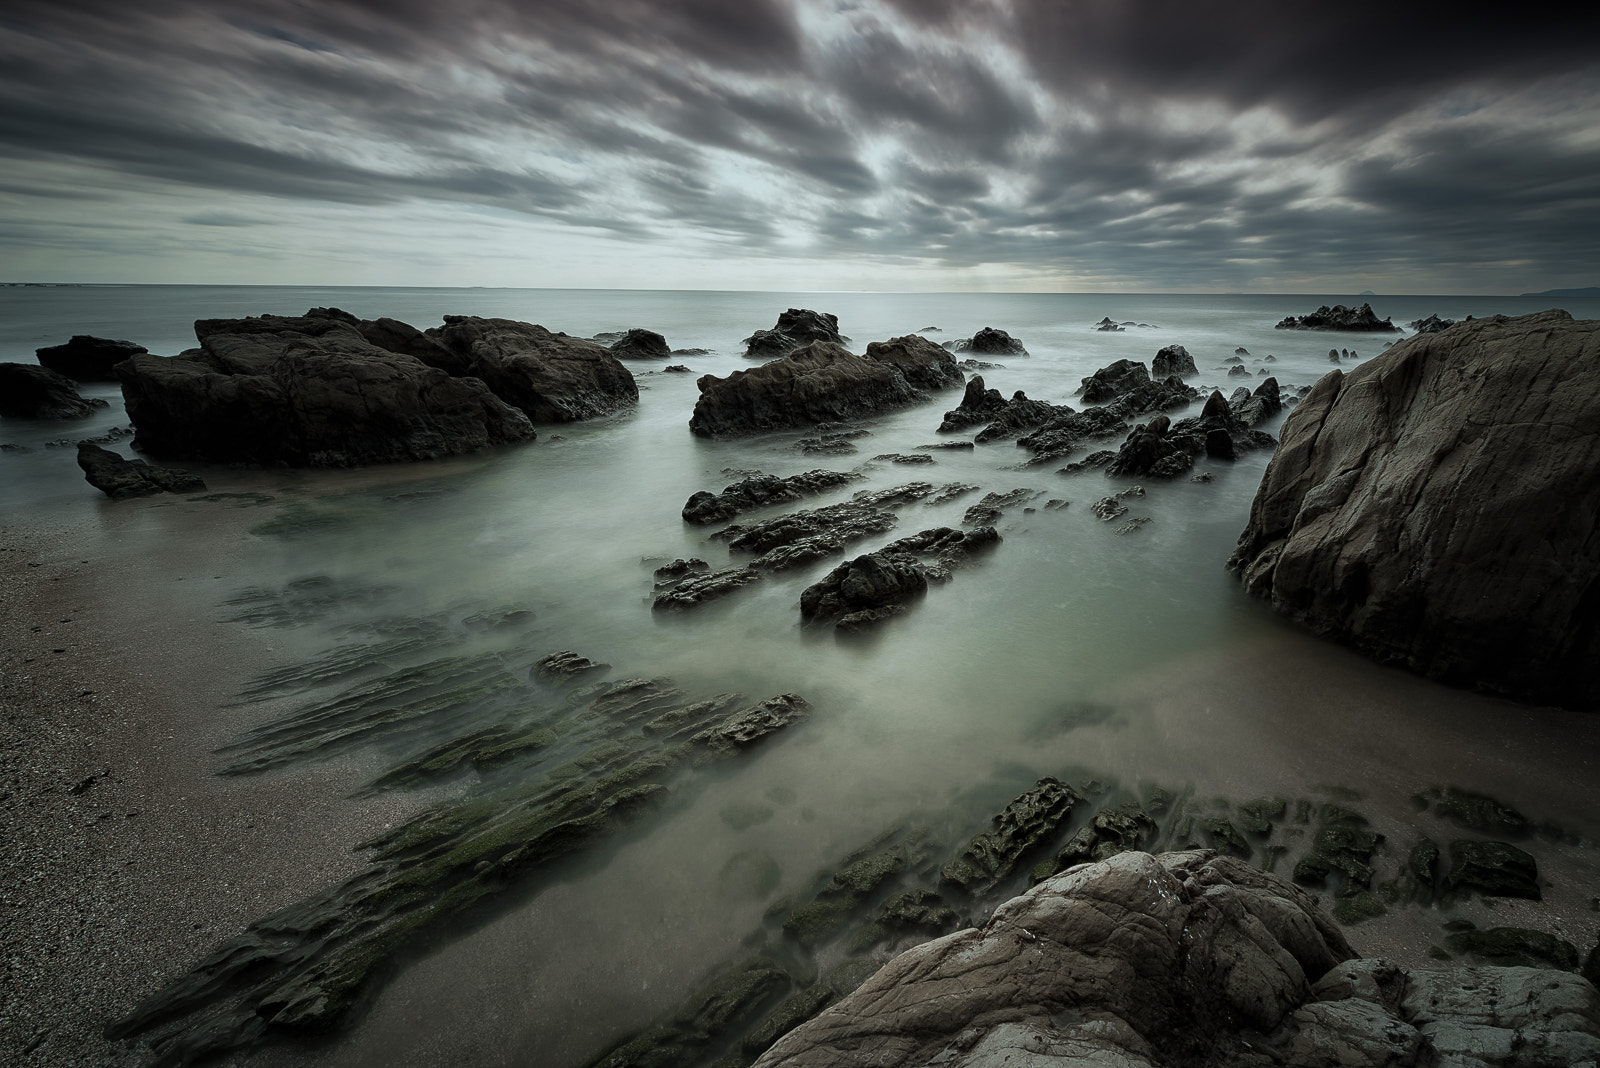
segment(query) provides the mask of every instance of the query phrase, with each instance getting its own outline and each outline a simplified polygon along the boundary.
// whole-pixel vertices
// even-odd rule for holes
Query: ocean
[[[746,757],[703,774],[677,800],[533,892],[414,954],[334,1043],[273,1051],[264,1063],[542,1065],[576,1068],[669,1010],[704,977],[775,938],[771,910],[863,846],[919,820],[947,831],[946,849],[981,831],[1006,802],[1045,775],[1130,797],[1156,786],[1211,813],[1260,797],[1346,804],[1385,837],[1384,865],[1399,866],[1412,842],[1460,834],[1412,801],[1435,786],[1482,791],[1564,831],[1538,847],[1549,916],[1592,928],[1587,899],[1600,877],[1600,818],[1588,791],[1600,728],[1588,717],[1455,691],[1375,664],[1296,629],[1245,597],[1223,566],[1245,522],[1268,453],[1197,464],[1211,482],[1146,483],[1121,521],[1099,522],[1088,507],[1127,482],[1036,465],[1011,441],[933,453],[935,464],[908,466],[873,459],[927,445],[960,391],[869,422],[854,455],[810,456],[794,448],[803,431],[710,442],[687,431],[698,376],[749,367],[738,341],[793,306],[834,313],[853,347],[913,332],[944,342],[993,325],[1024,341],[1030,355],[988,357],[987,386],[1068,405],[1081,379],[1118,358],[1148,361],[1165,344],[1185,345],[1201,372],[1191,383],[1224,391],[1274,375],[1285,389],[1310,385],[1330,370],[1329,347],[1379,358],[1385,336],[1274,330],[1282,316],[1365,300],[1394,321],[1536,312],[1551,299],[1465,296],[754,293],[197,286],[0,287],[0,361],[33,362],[33,349],[82,334],[131,340],[165,355],[193,346],[192,320],[332,307],[431,327],[446,313],[514,318],[582,337],[639,326],[661,332],[695,374],[665,374],[649,361],[629,361],[642,389],[636,412],[540,429],[537,443],[432,463],[351,472],[268,470],[187,464],[214,490],[256,497],[111,503],[84,482],[64,442],[127,424],[115,385],[84,388],[111,403],[100,415],[70,424],[0,420],[0,491],[0,521],[44,520],[81,529],[103,555],[160,561],[148,548],[205,538],[220,510],[248,506],[260,517],[230,545],[226,595],[147,582],[148,612],[206,616],[230,641],[260,641],[260,658],[285,665],[313,658],[384,621],[525,612],[514,648],[531,656],[569,649],[614,666],[612,677],[669,678],[688,693],[802,694],[815,714]],[[651,612],[652,570],[675,557],[727,562],[728,548],[679,518],[686,498],[756,471],[787,475],[816,468],[860,472],[859,484],[792,507],[809,507],[917,480],[981,487],[944,505],[906,505],[895,530],[850,548],[853,555],[924,528],[955,525],[983,492],[1038,491],[997,523],[1003,543],[869,639],[843,642],[801,628],[797,599],[834,561],[776,576],[694,613]],[[239,621],[238,597],[308,579],[372,592],[303,618]],[[1353,941],[1419,951],[1442,937],[1440,910],[1400,903],[1349,932]],[[359,787],[389,755],[378,747],[328,756]],[[1251,379],[1228,378],[1224,361],[1240,348]],[[1575,317],[1600,317],[1600,301],[1568,301]],[[472,786],[471,775],[432,788],[430,799]],[[1092,329],[1103,316],[1137,324],[1115,334]],[[220,658],[214,669],[248,684],[247,669]],[[279,700],[249,713],[263,719],[291,706]],[[1150,521],[1119,535],[1127,518]]]

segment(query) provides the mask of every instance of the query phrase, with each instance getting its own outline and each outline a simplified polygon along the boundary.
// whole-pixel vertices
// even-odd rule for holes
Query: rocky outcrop
[[[946,343],[945,347],[955,352],[998,355],[1027,356],[1028,352],[1021,341],[1013,337],[1006,331],[991,327],[984,327],[970,338],[951,341]]]
[[[1329,330],[1363,332],[1400,332],[1399,328],[1394,326],[1390,318],[1378,319],[1369,304],[1365,303],[1358,309],[1350,308],[1343,305],[1321,306],[1315,312],[1302,316],[1287,316],[1276,324],[1276,329],[1316,330]]]
[[[1431,314],[1424,319],[1413,321],[1408,325],[1415,333],[1436,333],[1455,325],[1456,321],[1448,319],[1441,319],[1435,314]]]
[[[1077,394],[1081,396],[1085,404],[1096,405],[1110,401],[1142,385],[1148,385],[1151,380],[1149,371],[1143,363],[1122,359],[1098,370],[1092,375],[1083,379]]]
[[[16,363],[0,363],[0,416],[45,419],[81,418],[107,406],[107,402],[98,398],[88,399],[82,397],[70,379],[45,367]]]
[[[342,312],[365,340],[383,350],[413,357],[430,367],[439,369],[454,377],[466,376],[475,374],[470,356],[452,351],[435,338],[409,324],[388,317],[366,322]],[[314,309],[314,311],[325,311],[332,317],[339,316],[339,309]]]
[[[1600,1053],[1600,992],[1579,975],[1535,968],[1399,968],[1383,960],[1361,959],[1311,897],[1291,883],[1208,849],[1156,855],[1132,851],[1066,870],[998,908],[982,927],[961,930],[903,952],[846,997],[782,1037],[757,1062],[757,1068],[888,1068],[936,1063],[957,1068],[997,1068],[1001,1065],[1095,1064],[1111,1068],[1332,1068],[1353,1065],[1453,1064],[1468,1067],[1591,1063]],[[1039,799],[1044,822],[1071,797]]]
[[[116,453],[86,441],[78,444],[77,461],[88,482],[115,501],[170,492],[179,493],[204,491],[207,487],[202,479],[190,473],[151,465],[141,460],[127,460]]]
[[[690,496],[682,511],[682,518],[687,522],[700,525],[726,520],[744,512],[769,505],[791,502],[830,490],[864,478],[863,474],[815,470],[792,476],[758,475],[748,477],[728,486],[718,495],[702,490]]]
[[[605,415],[632,407],[638,400],[638,388],[630,372],[606,348],[584,340],[550,332],[542,326],[503,319],[445,315],[444,325],[436,330],[437,339],[451,351],[470,360],[473,375],[483,380],[495,394],[537,422],[565,422]]]
[[[108,340],[86,335],[74,335],[66,344],[35,349],[39,364],[67,378],[81,382],[100,381],[114,382],[118,379],[112,367],[136,354],[147,352],[147,348],[125,340]]]
[[[1267,418],[1261,412],[1271,411],[1278,394],[1276,379],[1269,379],[1258,388],[1259,399],[1241,387],[1238,411],[1218,391],[1214,391],[1199,416],[1173,423],[1167,416],[1161,415],[1134,428],[1107,468],[1107,474],[1115,476],[1169,478],[1186,473],[1202,453],[1216,459],[1233,460],[1240,452],[1272,447],[1277,443],[1268,435],[1252,428],[1240,418],[1239,412],[1246,412],[1253,418]]]
[[[924,596],[930,584],[948,581],[973,555],[993,548],[1002,539],[992,526],[967,531],[941,527],[922,531],[846,562],[803,591],[800,600],[802,620],[808,624],[831,623],[840,634],[861,631],[903,613]]]
[[[1175,344],[1161,348],[1152,360],[1150,373],[1154,378],[1161,379],[1171,376],[1185,377],[1197,375],[1198,371],[1192,358],[1184,346]]]
[[[139,448],[161,457],[306,466],[338,466],[434,458],[535,437],[529,418],[495,395],[478,377],[458,378],[413,356],[382,349],[367,339],[347,314],[322,309],[303,317],[264,316],[239,320],[200,320],[194,326],[201,347],[171,358],[139,353],[116,367]]]
[[[621,337],[610,344],[609,350],[614,356],[624,359],[667,359],[673,354],[663,335],[646,329],[631,328]]]
[[[700,392],[689,426],[695,434],[710,437],[734,436],[771,430],[858,419],[925,401],[928,392],[962,384],[964,379],[951,354],[920,336],[912,335],[869,344],[864,355],[855,355],[834,342],[818,341],[759,367],[733,372],[725,379],[707,375],[698,380]]]
[[[817,341],[823,341],[841,345],[849,343],[849,339],[839,333],[837,316],[806,309],[789,308],[781,314],[771,330],[759,330],[741,342],[746,346],[744,356],[754,359],[771,359],[785,356],[797,349]]]
[[[1285,422],[1282,444],[1266,472],[1230,565],[1249,592],[1319,633],[1344,641],[1383,662],[1399,664],[1444,681],[1513,696],[1593,708],[1600,698],[1600,526],[1600,324],[1551,311],[1522,317],[1475,319],[1441,333],[1410,337],[1349,373],[1336,370],[1321,379]]]

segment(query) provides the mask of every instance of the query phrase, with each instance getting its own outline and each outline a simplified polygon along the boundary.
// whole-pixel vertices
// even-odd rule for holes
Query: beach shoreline
[[[0,853],[0,944],[5,947],[0,983],[0,1063],[30,1066],[140,1064],[138,1048],[104,1038],[103,1027],[187,972],[194,963],[251,923],[361,869],[363,860],[351,847],[414,807],[400,798],[349,801],[350,770],[336,764],[259,777],[219,778],[213,750],[231,740],[249,712],[219,712],[237,681],[231,667],[266,654],[262,644],[207,619],[157,611],[128,592],[152,581],[212,581],[243,534],[239,514],[215,513],[231,538],[179,548],[153,568],[139,555],[108,553],[84,530],[62,522],[8,523],[0,532],[0,617],[7,621],[0,656],[0,784],[4,845]],[[115,504],[121,521],[152,502]]]

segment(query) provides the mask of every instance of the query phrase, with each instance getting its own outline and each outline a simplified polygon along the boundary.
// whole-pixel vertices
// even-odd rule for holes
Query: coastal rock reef
[[[1379,320],[1369,304],[1365,303],[1358,309],[1342,305],[1320,306],[1315,312],[1302,316],[1287,316],[1276,324],[1276,329],[1318,330],[1331,330],[1361,332],[1400,332],[1400,328],[1393,325],[1390,317]]]
[[[1516,697],[1595,708],[1600,699],[1600,486],[1600,324],[1549,311],[1524,316],[1475,319],[1438,333],[1417,334],[1349,372],[1336,369],[1320,380],[1289,417],[1229,564],[1251,593],[1294,620],[1386,661],[1443,681]]]

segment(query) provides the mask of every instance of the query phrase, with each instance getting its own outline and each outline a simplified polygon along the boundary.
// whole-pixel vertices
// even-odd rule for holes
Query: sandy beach
[[[232,679],[211,670],[230,633],[207,620],[155,612],[127,594],[150,578],[141,559],[90,555],[84,535],[64,527],[7,525],[0,534],[0,616],[5,622],[0,657],[0,836],[0,946],[0,1064],[35,1066],[138,1064],[138,1052],[102,1037],[103,1026],[182,974],[217,943],[242,931],[251,922],[357,870],[361,859],[349,847],[393,818],[406,804],[393,798],[351,803],[343,795],[349,784],[336,770],[311,770],[259,779],[219,779],[212,753],[241,723],[239,710],[220,711]],[[222,567],[215,550],[224,539],[161,562],[165,581],[216,582]],[[151,502],[120,504],[122,519]],[[250,657],[250,647],[227,649],[229,658]]]

